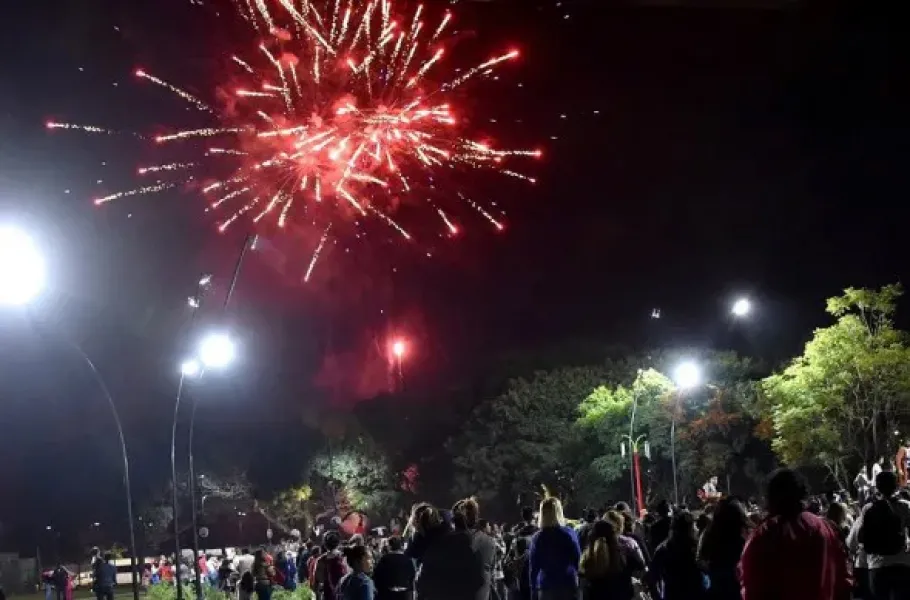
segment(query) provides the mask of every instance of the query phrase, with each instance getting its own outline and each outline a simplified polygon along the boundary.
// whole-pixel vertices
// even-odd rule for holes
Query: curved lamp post
[[[0,304],[15,306],[23,306],[29,303],[43,291],[45,284],[45,267],[43,257],[32,239],[22,231],[11,227],[0,227]],[[137,561],[138,557],[135,539],[128,453],[122,425],[116,405],[110,392],[95,364],[78,344],[58,331],[57,334],[66,346],[72,350],[86,365],[108,404],[116,426],[122,459],[124,486],[129,529],[133,599],[139,600],[139,584],[137,570]]]

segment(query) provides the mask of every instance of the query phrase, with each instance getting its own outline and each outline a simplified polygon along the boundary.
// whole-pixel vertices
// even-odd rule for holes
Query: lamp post
[[[41,293],[45,284],[45,267],[43,258],[31,238],[22,231],[9,227],[0,227],[0,304],[15,306],[25,306]],[[137,553],[134,528],[133,506],[131,492],[129,458],[121,421],[113,398],[100,373],[91,359],[77,343],[58,331],[58,338],[84,362],[109,406],[116,426],[122,459],[123,477],[130,541],[132,588],[134,600],[139,599],[139,584],[137,570]]]
[[[639,508],[639,516],[641,513],[641,498],[636,502],[636,492],[635,455],[637,444],[633,442],[635,441],[634,432],[635,420],[637,409],[638,396],[636,384],[642,373],[642,369],[638,369],[636,379],[632,387],[632,404],[630,418],[630,427],[628,436],[623,436],[628,438],[633,453],[632,460],[632,464],[630,469],[631,491],[633,506],[637,505]],[[640,497],[640,489],[638,493]]]
[[[697,386],[701,380],[701,371],[697,364],[691,361],[685,361],[677,366],[674,372],[674,380],[677,386],[676,395],[676,402],[671,414],[671,456],[673,477],[674,495],[674,504],[678,506],[679,502],[678,477],[676,454],[676,428],[677,414],[679,410],[683,395],[687,391]]]
[[[174,495],[173,501],[175,540],[179,558],[179,531],[177,527],[177,492],[175,459],[176,431],[179,405],[187,377],[195,379],[202,376],[206,368],[223,368],[234,359],[234,345],[230,337],[224,333],[211,333],[203,339],[196,352],[196,356],[185,361],[181,367],[181,373],[176,396],[174,418],[172,429],[172,441],[171,454]],[[198,565],[199,556],[196,499],[195,500],[196,484],[193,451],[193,438],[197,403],[193,402],[189,427],[188,451],[192,533],[193,537],[193,566],[197,599],[202,600],[201,572]],[[236,261],[225,297],[222,311],[226,312],[236,287],[244,260],[248,251],[255,248],[258,236],[250,234],[245,237]],[[189,304],[193,311],[190,327],[195,323],[196,314],[203,304],[204,296],[211,282],[211,275],[204,275],[200,278],[196,296],[189,297]],[[182,591],[178,585],[178,600],[182,600]]]
[[[182,362],[175,400],[174,414],[172,424],[172,436],[170,452],[172,483],[172,507],[173,517],[172,521],[175,545],[175,561],[178,574],[182,557],[178,516],[179,505],[176,460],[176,441],[179,410],[186,379],[198,376],[201,372],[201,366],[198,359],[192,358]],[[197,286],[196,294],[188,298],[188,304],[192,310],[189,327],[192,332],[200,306],[211,281],[211,277],[205,274],[200,277]],[[183,600],[183,590],[182,585],[176,585],[177,600]]]
[[[223,332],[212,332],[202,338],[197,350],[197,358],[192,358],[183,362],[181,369],[181,378],[178,387],[178,403],[187,378],[199,380],[205,373],[207,369],[222,369],[226,367],[233,361],[235,354],[235,347],[232,338]],[[191,522],[193,533],[193,564],[195,579],[195,590],[198,598],[202,598],[201,571],[199,567],[198,515],[196,497],[196,478],[194,460],[194,440],[195,418],[198,405],[198,401],[193,401],[189,425],[188,446],[189,485],[191,509]],[[176,419],[177,413],[175,408],[174,430],[176,431]]]
[[[631,458],[632,462],[630,471],[632,478],[632,494],[633,504],[637,509],[640,518],[644,511],[644,499],[641,484],[641,474],[639,448],[642,444],[646,458],[650,458],[650,454],[649,445],[644,434],[635,438],[628,435],[623,435],[621,439],[628,441],[631,452]],[[621,443],[621,452],[624,457],[625,454],[625,441]]]

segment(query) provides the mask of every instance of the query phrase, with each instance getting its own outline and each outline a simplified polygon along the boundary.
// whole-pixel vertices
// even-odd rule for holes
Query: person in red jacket
[[[802,476],[789,469],[779,469],[770,476],[767,491],[769,518],[756,529],[746,544],[739,565],[743,600],[849,600],[851,596],[852,576],[845,548],[833,526],[825,519],[805,510],[807,491]]]

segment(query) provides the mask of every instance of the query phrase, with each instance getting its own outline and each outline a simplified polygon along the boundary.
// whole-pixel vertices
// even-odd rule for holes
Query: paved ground
[[[45,595],[43,589],[41,592],[37,592],[30,594],[8,594],[8,598],[14,598],[17,600],[45,600]],[[94,594],[89,590],[74,590],[73,600],[86,600],[95,598]],[[115,600],[125,600],[132,597],[132,591],[128,586],[127,589],[119,590],[115,593]],[[144,596],[144,591],[140,593]]]

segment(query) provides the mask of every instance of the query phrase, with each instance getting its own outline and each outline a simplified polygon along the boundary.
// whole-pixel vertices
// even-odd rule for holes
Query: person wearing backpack
[[[336,532],[330,532],[325,535],[324,541],[325,551],[319,558],[316,564],[315,571],[316,596],[317,600],[335,600],[338,584],[348,571],[343,554],[339,549],[340,543],[340,538]]]
[[[874,600],[910,600],[910,555],[907,551],[907,534],[910,523],[910,502],[897,497],[898,481],[896,474],[891,471],[883,471],[877,475],[875,483],[879,495],[873,502],[867,505],[852,527],[847,539],[848,550],[855,553],[861,544],[867,559],[870,589]]]

